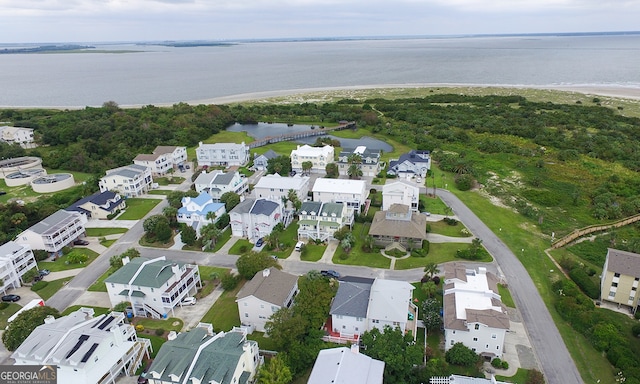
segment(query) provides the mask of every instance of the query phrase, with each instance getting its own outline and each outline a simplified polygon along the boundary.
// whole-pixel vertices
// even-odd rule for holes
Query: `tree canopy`
[[[382,332],[377,328],[365,332],[362,336],[362,343],[364,347],[363,353],[375,359],[380,360],[385,362],[384,376],[384,383],[395,384],[406,383],[410,381],[413,367],[422,363],[423,357],[423,348],[415,343],[411,333],[405,334],[399,327],[393,328],[386,325]]]
[[[50,315],[56,318],[61,316],[58,310],[52,307],[46,306],[38,306],[21,313],[10,323],[2,336],[2,340],[6,348],[11,351],[15,351],[26,339],[36,327],[43,324],[46,317]]]

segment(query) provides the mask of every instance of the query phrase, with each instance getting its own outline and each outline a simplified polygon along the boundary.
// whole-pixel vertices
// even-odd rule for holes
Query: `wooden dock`
[[[333,131],[338,131],[348,129],[356,129],[357,127],[355,122],[346,122],[334,127],[326,128],[317,128],[299,132],[267,137],[260,139],[248,144],[250,149],[260,147],[269,144],[284,141],[290,141],[308,137],[321,136],[327,135]]]

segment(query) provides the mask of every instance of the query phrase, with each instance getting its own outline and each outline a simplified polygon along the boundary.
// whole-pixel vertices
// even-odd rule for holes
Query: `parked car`
[[[11,294],[3,296],[2,296],[1,300],[4,302],[15,302],[20,300],[21,298],[19,295]]]
[[[137,383],[140,384],[147,384],[148,382],[147,374],[148,368],[149,367],[145,367],[145,368],[140,375],[137,380]]]
[[[261,238],[257,240],[255,244],[256,247],[260,247],[263,246],[264,242],[265,241]]]
[[[186,297],[186,298],[182,300],[182,304],[185,305],[195,305],[197,301],[195,297]]]
[[[5,191],[0,191],[0,195],[4,195],[8,192]]]
[[[46,276],[50,274],[50,270],[46,269],[41,269],[40,271],[39,269],[39,274],[42,278],[42,276]]]
[[[300,241],[296,243],[295,247],[295,251],[301,251],[303,246],[304,246],[304,242]]]
[[[336,279],[340,277],[340,274],[334,270],[322,270],[321,273],[322,276]]]
[[[37,275],[35,276],[34,276],[32,281],[34,282],[38,282],[42,280],[43,278],[43,276],[41,275]]]
[[[73,242],[74,245],[79,245],[84,246],[89,245],[89,241],[80,239],[78,239]]]
[[[185,165],[186,170],[187,169],[190,169],[190,165]]]

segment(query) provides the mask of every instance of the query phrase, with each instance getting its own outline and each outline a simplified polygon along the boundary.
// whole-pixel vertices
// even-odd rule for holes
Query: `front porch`
[[[325,336],[321,339],[324,341],[336,343],[341,344],[348,344],[346,343],[355,344],[359,344],[360,339],[360,335],[356,334],[344,334],[340,332],[337,332],[333,329],[332,318],[330,315],[321,329],[325,332]]]

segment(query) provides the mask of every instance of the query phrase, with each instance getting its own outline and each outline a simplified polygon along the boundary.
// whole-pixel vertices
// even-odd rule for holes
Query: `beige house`
[[[601,277],[601,300],[603,300],[615,303],[619,306],[627,306],[635,313],[638,307],[638,296],[637,291],[640,279],[640,254],[633,253],[609,248],[607,254]]]
[[[312,201],[308,201],[303,203],[299,211],[299,221],[298,236],[299,240],[306,239],[325,241],[333,238],[333,234],[345,225],[351,226],[354,220],[353,209],[348,209],[346,203],[333,203]]]
[[[302,164],[305,162],[311,162],[312,166],[309,172],[312,173],[326,173],[326,165],[330,163],[334,163],[334,147],[327,145],[323,147],[314,147],[307,145],[298,145],[296,149],[291,152],[290,156],[291,160],[292,170],[298,172],[302,172]]]
[[[408,205],[398,204],[394,204],[386,211],[382,211],[376,212],[369,230],[369,234],[373,237],[378,245],[385,246],[395,242],[403,246],[408,246],[413,241],[412,247],[417,248],[421,247],[422,241],[426,239],[426,216],[412,211]]]
[[[253,327],[256,331],[264,332],[266,323],[273,314],[278,310],[283,307],[289,308],[293,303],[294,298],[299,291],[297,282],[298,277],[281,271],[274,267],[259,272],[248,282],[247,282],[237,294],[238,309],[242,325]]]

